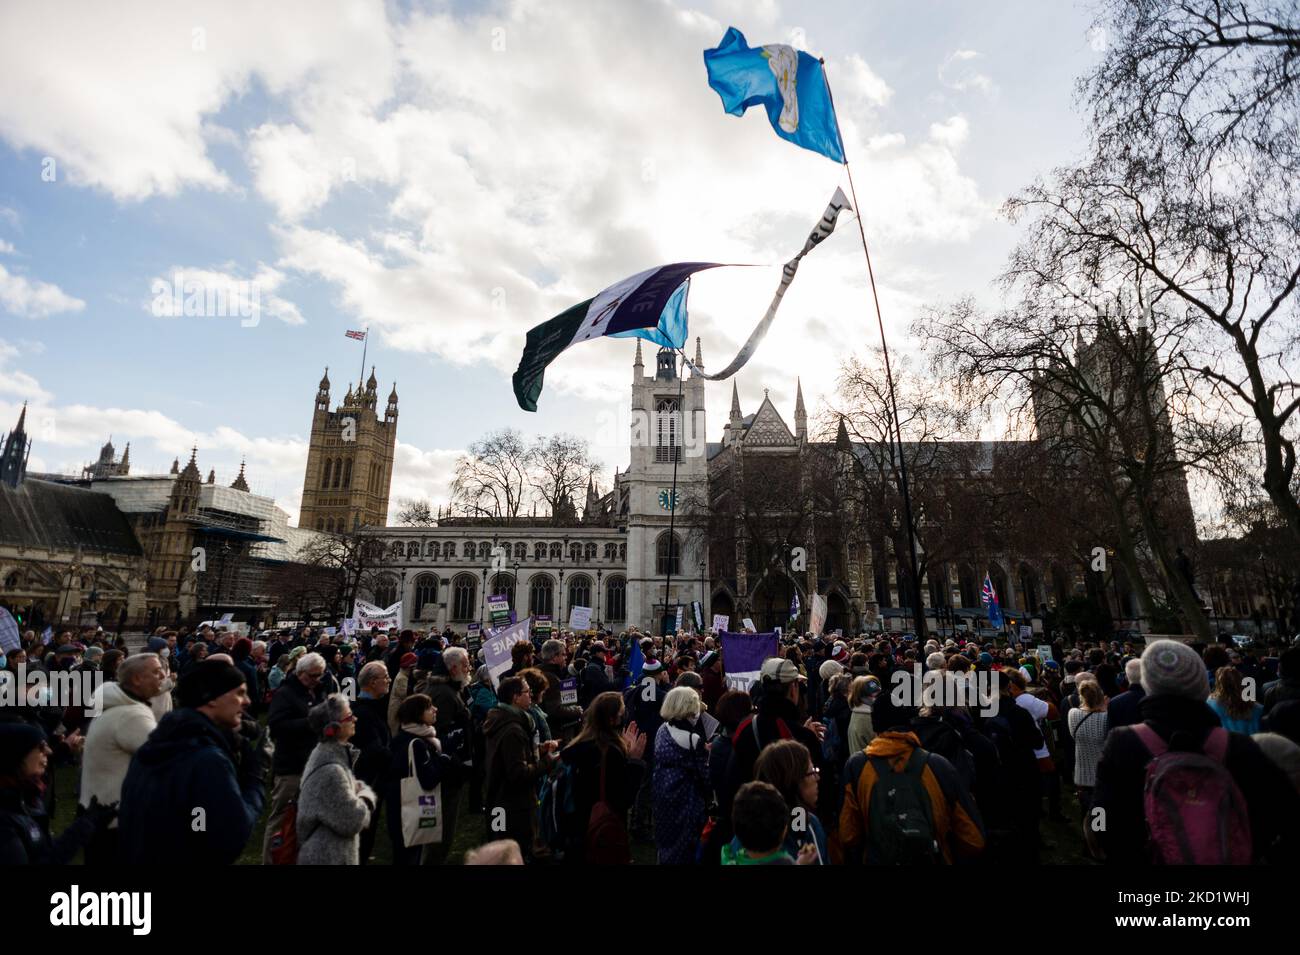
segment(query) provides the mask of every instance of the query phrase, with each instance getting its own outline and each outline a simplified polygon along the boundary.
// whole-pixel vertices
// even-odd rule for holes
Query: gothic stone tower
[[[707,446],[705,442],[705,396],[703,379],[697,376],[681,380],[673,351],[660,349],[654,376],[644,376],[639,338],[633,374],[630,468],[623,477],[629,492],[627,564],[628,621],[659,634],[665,612],[674,616],[678,605],[684,605],[684,627],[690,619],[690,601],[702,601],[706,627],[710,621],[707,596],[701,590],[701,562],[707,567],[707,544],[704,532],[708,503]],[[665,602],[666,569],[673,556],[671,583]],[[674,463],[677,480],[676,501],[672,497]],[[703,367],[697,338],[695,365]],[[670,521],[677,544],[670,550]]]
[[[377,414],[377,381],[373,369],[368,381],[358,385],[355,394],[351,386],[337,410],[329,411],[330,400],[328,370],[320,382],[315,404],[299,521],[299,527],[329,532],[343,531],[366,525],[384,526],[387,522],[398,413],[395,383],[382,419]]]

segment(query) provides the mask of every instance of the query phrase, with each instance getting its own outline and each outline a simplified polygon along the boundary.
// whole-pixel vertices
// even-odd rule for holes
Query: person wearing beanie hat
[[[1195,650],[1180,641],[1168,640],[1158,640],[1148,646],[1141,657],[1142,683],[1149,697],[1171,695],[1205,702],[1209,693],[1208,673],[1201,657]]]
[[[703,683],[701,690],[701,697],[707,711],[712,715],[718,702],[726,691],[725,683],[721,669],[721,654],[716,650],[711,649],[705,651],[699,660],[699,670]]]
[[[193,667],[180,682],[177,693],[180,708],[167,714],[133,758],[122,786],[119,861],[129,865],[175,866],[194,865],[229,865],[239,858],[265,805],[265,777],[269,760],[264,735],[254,722],[242,719],[248,700],[243,674],[236,666],[207,659]],[[203,826],[193,826],[196,806],[203,809]]]
[[[1107,826],[1096,834],[1108,862],[1121,865],[1149,865],[1149,835],[1143,808],[1147,769],[1155,751],[1204,753],[1222,764],[1245,799],[1253,863],[1269,861],[1271,849],[1281,836],[1278,851],[1294,851],[1300,798],[1285,775],[1249,736],[1227,732],[1207,703],[1209,677],[1197,651],[1176,640],[1158,640],[1147,646],[1141,658],[1141,682],[1147,694],[1139,703],[1141,723],[1110,729],[1097,769],[1093,806],[1104,810]]]
[[[635,722],[639,731],[645,732],[647,740],[654,741],[663,722],[660,709],[669,690],[669,675],[662,662],[649,655],[643,665],[640,679],[624,692],[624,703],[630,722]],[[651,821],[655,751],[653,745],[647,746],[643,758],[646,769],[636,796],[632,811],[632,834],[652,840]]]

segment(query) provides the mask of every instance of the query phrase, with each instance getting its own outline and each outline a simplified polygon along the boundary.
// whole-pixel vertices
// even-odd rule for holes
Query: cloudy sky
[[[995,301],[992,283],[1016,235],[996,213],[1008,194],[1082,150],[1072,82],[1100,56],[1088,5],[1070,0],[846,0],[842,2],[709,0],[503,0],[496,2],[75,3],[11,0],[0,6],[0,430],[7,430],[28,400],[33,470],[78,471],[111,435],[119,450],[130,440],[133,473],[161,472],[197,443],[201,468],[227,484],[246,455],[250,484],[297,516],[315,386],[327,365],[337,401],[361,372],[361,347],[343,332],[367,326],[383,397],[395,381],[401,401],[394,495],[444,501],[452,461],[468,443],[495,427],[586,435],[611,473],[627,464],[626,421],[633,342],[607,339],[573,348],[551,367],[536,415],[518,410],[509,383],[528,328],[624,277],[658,263],[697,259],[771,266],[709,272],[693,283],[691,334],[701,336],[706,368],[728,362],[768,303],[783,262],[798,249],[844,175],[843,167],[777,139],[760,110],[731,118],[707,83],[701,55],[733,24],[755,45],[783,42],[825,57],[856,182],[893,349],[915,351],[906,329],[919,306],[967,293]],[[789,420],[797,375],[815,414],[843,357],[878,342],[856,227],[846,218],[835,236],[805,261],[770,336],[737,380],[746,413],[769,391]],[[178,275],[211,288],[257,289],[258,319],[179,315],[155,290]],[[731,382],[708,386],[710,440],[725,424]]]

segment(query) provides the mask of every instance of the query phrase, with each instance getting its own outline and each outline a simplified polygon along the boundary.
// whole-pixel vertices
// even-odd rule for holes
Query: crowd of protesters
[[[621,864],[639,843],[661,864],[1037,864],[1048,853],[1046,819],[1078,826],[1086,855],[1111,864],[1235,863],[1284,864],[1300,855],[1300,647],[1202,647],[1175,641],[1052,644],[1050,654],[963,634],[922,642],[907,634],[783,636],[750,685],[731,685],[721,638],[712,634],[561,633],[514,644],[508,670],[490,671],[480,649],[455,632],[374,631],[347,638],[306,628],[247,637],[206,626],[195,632],[159,630],[138,653],[99,631],[25,636],[0,664],[0,680],[16,681],[21,669],[92,674],[96,698],[70,707],[35,690],[0,707],[0,862],[114,864],[234,863],[249,849],[267,864],[368,864],[383,827],[396,865],[445,864],[459,832],[470,864]],[[76,821],[54,835],[54,770],[77,768]],[[908,693],[925,676],[936,693]],[[958,685],[979,687],[978,698],[953,692]]]

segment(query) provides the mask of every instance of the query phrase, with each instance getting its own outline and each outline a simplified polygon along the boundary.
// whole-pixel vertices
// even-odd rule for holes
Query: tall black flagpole
[[[870,282],[881,341],[890,400],[889,414],[892,420],[891,436],[897,443],[900,478],[900,486],[908,535],[910,573],[913,589],[914,630],[919,634],[922,628],[922,601],[915,533],[900,422],[888,348],[873,270],[863,224],[863,213],[857,198],[850,165],[845,151],[844,165],[848,178]],[[840,131],[824,59],[821,59],[823,78],[831,104],[842,149],[844,140]]]

